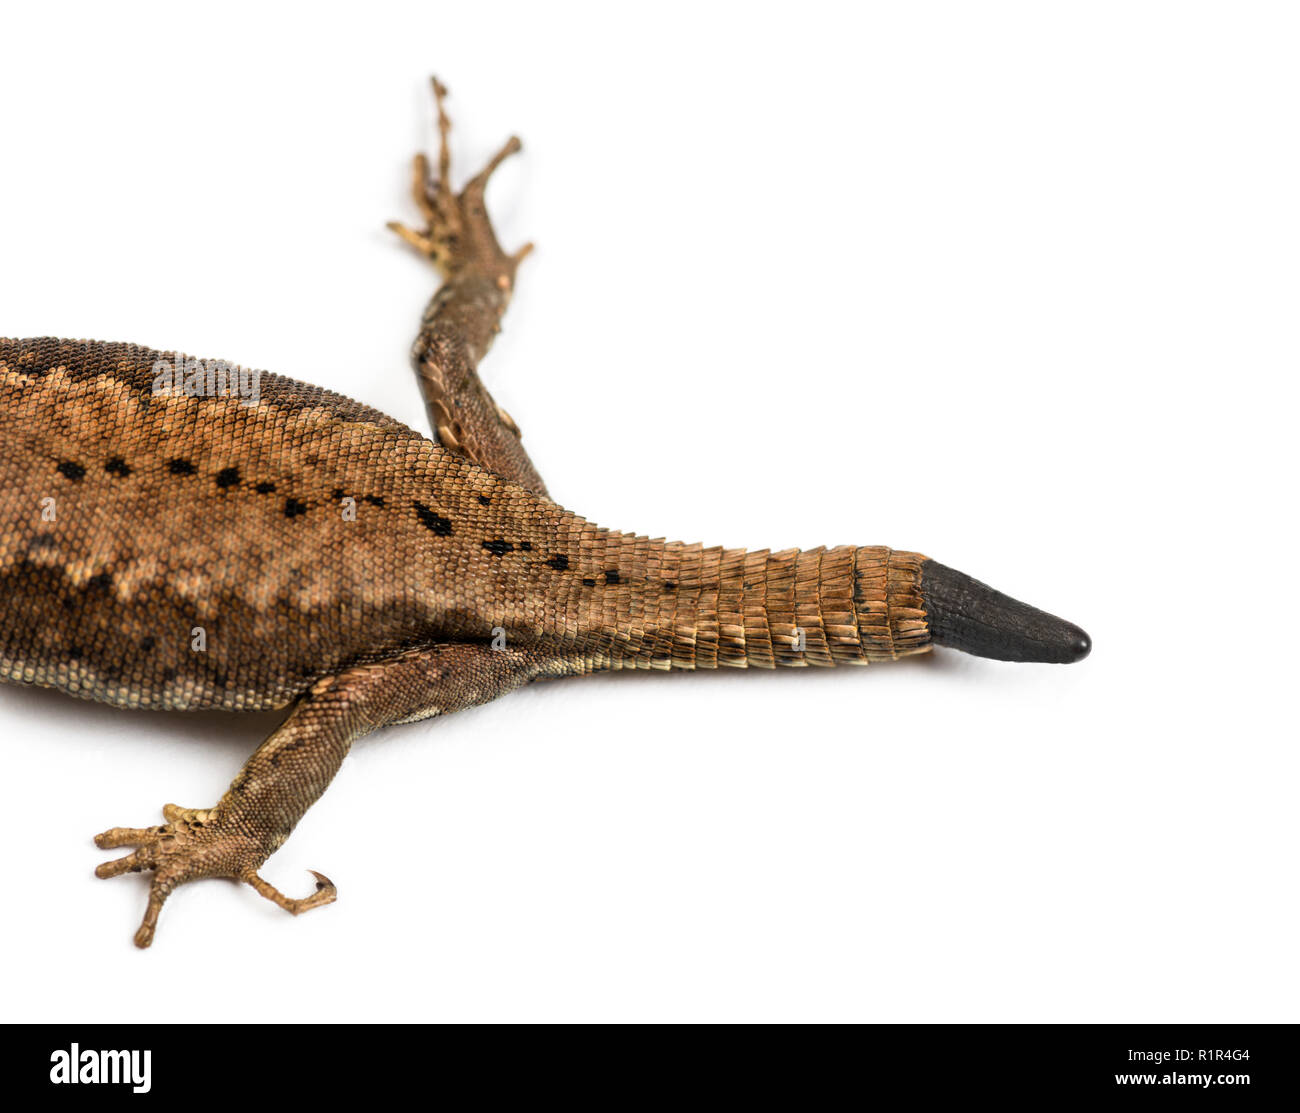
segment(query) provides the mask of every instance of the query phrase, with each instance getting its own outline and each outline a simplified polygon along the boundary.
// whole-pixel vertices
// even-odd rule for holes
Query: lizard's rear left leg
[[[509,255],[498,244],[486,208],[485,189],[493,171],[521,146],[514,136],[457,195],[450,186],[449,120],[444,110],[445,86],[433,79],[440,139],[437,175],[431,175],[428,157],[420,153],[414,160],[413,193],[426,225],[419,231],[393,221],[389,227],[438,266],[446,280],[428,306],[411,354],[431,423],[444,447],[545,497],[546,489],[521,444],[519,429],[505,411],[496,404],[478,377],[477,365],[489,348],[510,300],[518,264],[532,248],[530,244]]]

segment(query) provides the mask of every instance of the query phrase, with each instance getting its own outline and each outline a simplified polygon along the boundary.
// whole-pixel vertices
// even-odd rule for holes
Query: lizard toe
[[[121,858],[100,864],[95,871],[96,876],[101,879],[108,879],[130,872],[139,872],[143,870],[156,868],[153,852],[151,848],[140,848]]]
[[[210,877],[225,877],[247,883],[261,895],[294,915],[331,903],[338,897],[335,885],[326,875],[313,871],[315,891],[305,898],[289,898],[258,876],[256,871],[278,844],[272,839],[265,846],[245,828],[218,809],[186,809],[170,803],[163,810],[168,823],[152,828],[113,828],[96,836],[95,843],[103,849],[127,846],[137,847],[129,855],[97,866],[96,875],[105,879],[143,870],[154,871],[145,915],[134,939],[137,947],[151,946],[163,904],[177,887],[193,880]]]
[[[151,844],[167,830],[163,827],[139,829],[116,827],[96,835],[93,842],[101,849],[112,849],[124,846],[134,846],[143,847]]]
[[[122,858],[100,864],[95,871],[97,878],[106,879],[145,870],[154,871],[146,914],[135,939],[137,946],[146,947],[152,942],[161,908],[171,892],[181,884],[204,877],[229,877],[246,882],[270,852],[244,831],[223,826],[214,810],[181,808],[170,804],[163,809],[168,822],[153,828],[113,828],[96,836],[95,842],[102,849],[130,846],[137,848]]]

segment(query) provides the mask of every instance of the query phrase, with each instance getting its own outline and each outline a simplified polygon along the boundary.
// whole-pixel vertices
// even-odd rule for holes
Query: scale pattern
[[[129,345],[42,340],[0,340],[0,590],[9,604],[0,620],[0,659],[5,677],[129,707],[253,709],[286,705],[322,677],[413,648],[452,641],[487,642],[501,629],[508,645],[546,649],[592,669],[854,664],[927,647],[916,554],[850,547],[769,553],[670,543],[602,529],[434,444],[391,418],[342,396],[276,375],[260,374],[260,401],[152,393],[159,362],[182,366],[186,358]],[[196,628],[206,636],[202,653],[192,647]]]

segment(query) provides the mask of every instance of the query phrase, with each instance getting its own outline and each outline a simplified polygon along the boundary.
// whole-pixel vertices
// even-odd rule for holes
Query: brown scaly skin
[[[413,195],[427,225],[418,233],[395,221],[388,226],[438,266],[447,280],[430,302],[411,354],[432,427],[444,447],[487,465],[498,475],[546,497],[546,489],[522,446],[518,426],[492,399],[478,378],[476,368],[487,352],[508,306],[518,264],[533,248],[530,243],[510,256],[501,251],[487,215],[484,191],[491,174],[506,158],[520,150],[520,141],[513,136],[457,196],[450,187],[449,120],[444,108],[445,88],[435,77],[433,83],[440,139],[438,175],[431,178],[427,156],[416,155],[413,167]]]
[[[434,82],[442,141],[436,180],[423,157],[416,160],[416,199],[427,225],[419,231],[393,226],[443,270],[446,280],[426,313],[412,356],[439,445],[377,411],[320,388],[264,373],[256,406],[236,398],[154,393],[155,364],[179,358],[130,345],[48,339],[0,341],[0,677],[131,708],[291,709],[283,724],[259,747],[212,810],[165,807],[162,827],[108,830],[95,839],[101,848],[137,848],[96,870],[99,877],[154,870],[148,907],[135,943],[149,946],[163,902],[176,886],[199,877],[235,877],[294,914],[335,900],[334,885],[317,873],[317,891],[302,900],[285,897],[256,874],[334,777],[353,740],[376,729],[475,706],[536,679],[621,669],[855,665],[925,651],[942,636],[970,651],[1014,659],[1065,660],[1087,651],[1083,633],[914,554],[876,547],[750,552],[672,543],[597,528],[549,500],[511,421],[485,390],[475,370],[500,325],[524,250],[509,256],[498,247],[483,201],[489,174],[519,143],[514,139],[457,195],[450,190],[444,88]]]

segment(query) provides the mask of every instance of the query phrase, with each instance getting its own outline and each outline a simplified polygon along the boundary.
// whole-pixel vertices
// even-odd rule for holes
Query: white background
[[[541,685],[452,719],[391,729],[364,740],[265,874],[289,893],[308,893],[314,867],[339,884],[338,904],[296,920],[228,881],[186,885],[167,904],[152,951],[132,948],[146,879],[94,880],[96,830],[157,822],[161,804],[211,805],[275,718],[133,714],[42,691],[0,688],[3,1020],[501,1020],[1296,1021],[1297,951],[1294,454],[1300,242],[1297,29],[1292,5],[1191,3],[565,6],[426,2],[412,5],[30,6],[5,9],[0,77],[0,333],[127,340],[260,366],[342,390],[419,426],[424,418],[406,356],[434,274],[383,228],[408,217],[407,158],[432,137],[425,78],[435,70],[451,87],[459,172],[468,174],[513,130],[526,142],[489,195],[506,245],[536,240],[503,334],[483,370],[560,502],[609,527],[752,548],[874,542],[922,551],[1088,628],[1094,655],[1075,667],[1005,665],[948,652],[860,671],[614,676]]]

